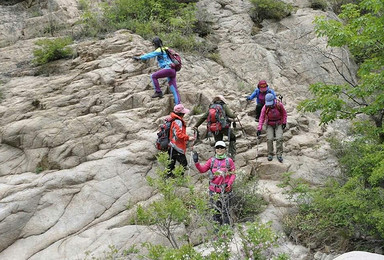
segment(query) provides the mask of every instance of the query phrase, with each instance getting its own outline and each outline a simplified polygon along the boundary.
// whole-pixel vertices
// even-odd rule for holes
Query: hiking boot
[[[283,162],[283,160],[282,156],[277,156],[278,161],[281,163]]]
[[[255,118],[255,122],[259,122],[259,118]]]
[[[273,160],[273,156],[272,155],[268,155],[268,159],[267,157],[268,161],[272,161]]]
[[[156,98],[157,97],[162,98],[163,94],[162,92],[155,92],[153,96],[152,94],[152,98]]]

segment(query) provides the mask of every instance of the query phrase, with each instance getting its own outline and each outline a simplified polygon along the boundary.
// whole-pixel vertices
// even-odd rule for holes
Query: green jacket
[[[225,113],[227,117],[234,119],[236,116],[228,107],[225,103],[221,101],[218,101],[214,103],[217,104],[221,104],[223,107]],[[202,116],[197,122],[194,126],[194,127],[198,128],[203,122],[207,120],[209,112],[209,109],[208,111],[202,115]]]

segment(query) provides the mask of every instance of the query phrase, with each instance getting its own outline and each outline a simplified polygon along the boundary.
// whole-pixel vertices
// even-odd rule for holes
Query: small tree
[[[348,4],[343,6],[339,21],[333,20],[329,20],[324,17],[319,17],[315,20],[317,36],[327,36],[329,45],[335,47],[347,47],[350,51],[359,66],[357,74],[358,78],[358,82],[348,79],[337,66],[337,70],[344,78],[347,84],[341,85],[335,85],[323,83],[317,83],[310,86],[310,90],[315,96],[315,98],[306,100],[300,103],[298,108],[303,111],[312,112],[320,110],[321,124],[327,124],[337,119],[355,119],[359,114],[367,115],[374,124],[376,128],[376,135],[380,143],[384,143],[384,131],[383,127],[384,111],[384,8],[382,1],[372,0],[365,0],[357,4]]]

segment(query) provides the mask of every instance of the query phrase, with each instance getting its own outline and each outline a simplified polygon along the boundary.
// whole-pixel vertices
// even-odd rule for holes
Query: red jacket
[[[261,111],[259,122],[257,130],[262,130],[262,127],[263,125],[265,121],[267,125],[275,126],[276,125],[286,124],[287,120],[287,113],[282,103],[280,102],[276,102],[276,103],[273,107],[269,108],[268,108],[264,105]]]
[[[170,133],[169,137],[170,141],[170,146],[174,149],[182,154],[185,154],[186,152],[187,143],[189,139],[189,137],[186,133],[186,125],[183,119],[179,116],[173,112],[170,115],[172,119],[176,119],[172,122],[170,129]]]
[[[235,166],[233,161],[232,159],[228,157],[229,169],[227,169],[226,160],[227,159],[220,159],[212,157],[203,165],[202,166],[199,162],[195,163],[196,168],[198,169],[200,173],[204,173],[208,171],[210,169],[212,173],[210,183],[209,190],[214,192],[219,193],[221,192],[221,188],[226,184],[229,186],[231,186],[235,180],[236,176],[237,175],[233,174],[235,170]],[[220,170],[225,174],[221,175],[215,175],[214,173]],[[214,161],[213,165],[212,165],[212,161],[214,158]]]

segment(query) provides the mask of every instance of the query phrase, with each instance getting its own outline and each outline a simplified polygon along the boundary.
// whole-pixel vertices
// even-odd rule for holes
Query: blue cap
[[[265,96],[265,104],[266,106],[270,106],[274,105],[274,102],[275,98],[273,94],[269,93]]]

